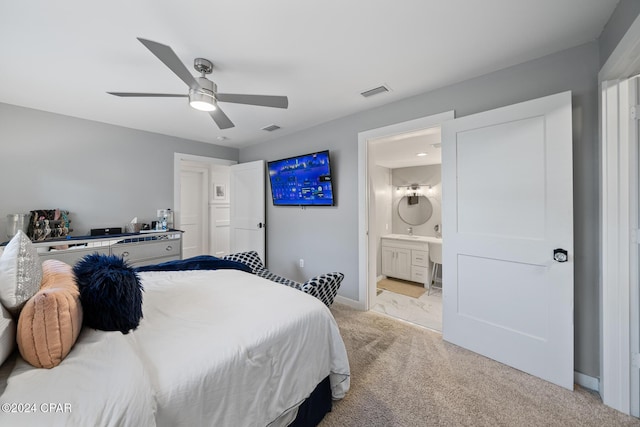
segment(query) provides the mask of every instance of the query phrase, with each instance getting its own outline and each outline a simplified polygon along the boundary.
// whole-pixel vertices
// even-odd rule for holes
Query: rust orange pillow
[[[60,364],[70,351],[76,341],[82,326],[82,308],[79,297],[79,291],[71,266],[63,262],[55,260],[47,260],[42,263],[43,275],[40,290],[27,301],[19,316],[16,337],[19,350],[23,358],[33,366],[41,368],[52,368]]]

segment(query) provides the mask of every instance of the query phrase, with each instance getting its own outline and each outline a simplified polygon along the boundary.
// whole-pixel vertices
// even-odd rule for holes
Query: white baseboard
[[[335,301],[346,305],[358,310],[364,311],[365,310],[365,306],[358,301],[345,297],[338,295],[337,295],[335,299]]]
[[[599,387],[599,379],[597,378],[586,375],[579,372],[574,372],[574,382],[584,388],[595,391],[599,393],[600,392]]]

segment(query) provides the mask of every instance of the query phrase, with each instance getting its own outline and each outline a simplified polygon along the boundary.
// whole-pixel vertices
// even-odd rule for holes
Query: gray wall
[[[621,0],[616,7],[609,20],[605,26],[598,40],[599,45],[600,65],[602,67],[624,35],[636,18],[640,12],[640,1],[636,0]]]
[[[267,202],[267,250],[270,270],[300,279],[315,273],[337,270],[346,274],[339,293],[345,297],[358,300],[358,282],[365,279],[358,277],[358,132],[393,124],[454,109],[459,117],[564,91],[571,90],[573,106],[575,273],[575,366],[577,371],[595,377],[599,376],[599,302],[598,298],[599,254],[599,167],[597,74],[599,70],[598,43],[592,42],[581,46],[367,111],[342,118],[267,143],[240,150],[240,162],[260,159],[271,160],[324,149],[330,149],[338,205],[332,208],[276,208]],[[304,256],[306,263],[304,271],[296,267],[297,259]]]
[[[136,216],[141,220],[153,220],[158,208],[173,208],[173,172],[174,152],[237,160],[238,150],[146,132],[0,103],[0,144],[2,148],[0,160],[0,242],[6,239],[6,214],[30,211],[34,209],[65,209],[70,211],[74,236],[87,234],[90,228],[114,226],[122,226]]]

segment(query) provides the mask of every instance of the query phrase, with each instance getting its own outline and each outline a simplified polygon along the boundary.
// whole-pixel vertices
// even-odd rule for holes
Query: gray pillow
[[[20,311],[29,298],[31,298],[39,290],[42,278],[42,270],[41,261],[36,249],[24,232],[20,231],[10,240],[0,258],[0,302],[14,317],[18,316]]]

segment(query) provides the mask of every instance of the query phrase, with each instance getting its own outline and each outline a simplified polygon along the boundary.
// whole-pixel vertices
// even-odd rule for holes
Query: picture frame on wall
[[[226,185],[224,184],[218,183],[214,183],[213,190],[213,199],[216,200],[226,200]]]

